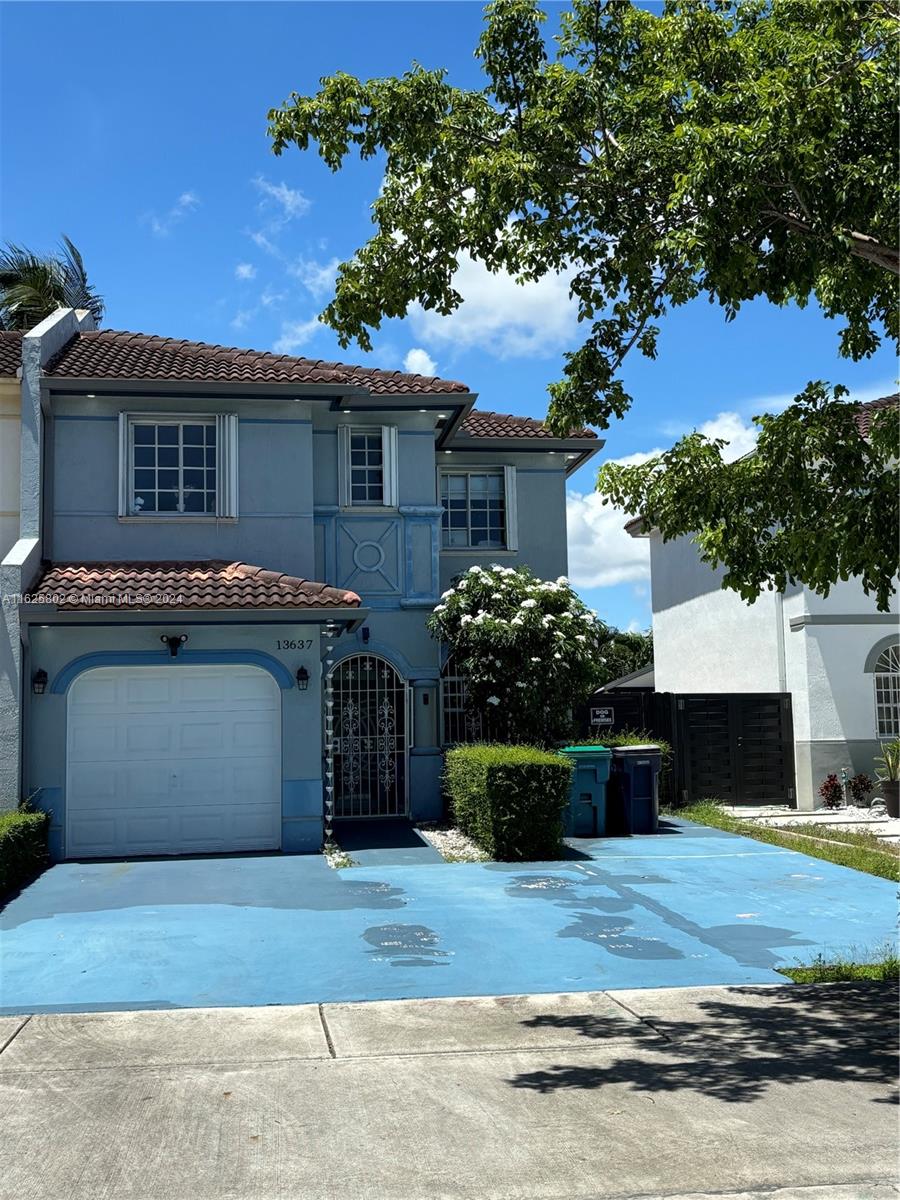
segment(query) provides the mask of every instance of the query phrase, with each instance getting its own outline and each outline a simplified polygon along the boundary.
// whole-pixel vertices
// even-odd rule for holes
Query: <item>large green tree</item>
[[[104,301],[89,282],[81,254],[69,238],[64,236],[58,253],[42,255],[12,243],[7,243],[0,252],[0,330],[29,330],[61,306],[89,310],[99,324],[104,312]]]
[[[743,302],[762,296],[777,304],[818,302],[826,316],[843,318],[839,351],[853,360],[872,354],[885,334],[896,338],[898,270],[896,64],[899,10],[890,0],[676,0],[650,12],[624,0],[571,0],[550,53],[537,0],[497,0],[489,6],[477,53],[487,78],[483,90],[455,88],[443,72],[415,65],[401,77],[364,81],[342,73],[325,78],[315,96],[294,95],[268,115],[274,151],[316,144],[323,161],[338,171],[349,153],[384,159],[383,187],[372,205],[375,234],[342,268],[324,318],[345,345],[355,338],[364,349],[384,318],[402,317],[414,301],[446,315],[462,302],[453,280],[462,253],[524,282],[557,272],[568,278],[586,334],[566,356],[562,380],[550,384],[549,423],[560,432],[586,422],[604,426],[631,405],[619,373],[630,350],[655,358],[659,321],[670,308],[704,295],[733,320]],[[603,495],[643,514],[668,537],[695,532],[706,559],[726,565],[726,582],[749,597],[785,579],[800,579],[823,593],[851,567],[847,554],[823,553],[814,541],[819,527],[865,522],[851,566],[884,605],[896,567],[895,528],[883,506],[866,518],[856,496],[882,497],[891,433],[826,473],[834,486],[823,509],[820,454],[840,433],[856,438],[844,406],[820,391],[793,407],[787,420],[802,521],[788,505],[765,504],[772,463],[764,457],[780,438],[762,439],[755,467],[724,470],[719,445],[694,436],[679,444],[675,459],[600,476]],[[775,549],[790,542],[790,554],[779,560]],[[775,527],[788,533],[772,546]]]
[[[610,628],[608,637],[601,646],[597,659],[597,676],[595,686],[598,687],[642,669],[653,666],[653,632],[629,632]]]

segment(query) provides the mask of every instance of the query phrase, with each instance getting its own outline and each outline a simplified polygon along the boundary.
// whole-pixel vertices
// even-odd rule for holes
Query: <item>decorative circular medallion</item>
[[[357,544],[353,551],[353,563],[358,570],[370,572],[377,570],[382,566],[385,560],[385,554],[383,549],[378,543],[371,541],[365,541]]]

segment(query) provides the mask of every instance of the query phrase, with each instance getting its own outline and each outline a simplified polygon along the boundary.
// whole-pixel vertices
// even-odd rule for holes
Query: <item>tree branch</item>
[[[875,238],[857,231],[849,230],[840,230],[840,235],[850,242],[850,253],[900,277],[900,251],[885,245]],[[764,215],[783,222],[789,229],[804,235],[822,239],[824,235],[815,230],[811,224],[793,214],[774,209],[764,210]]]

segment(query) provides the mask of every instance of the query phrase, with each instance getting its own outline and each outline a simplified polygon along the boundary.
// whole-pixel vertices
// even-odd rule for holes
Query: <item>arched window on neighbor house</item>
[[[876,722],[876,730],[878,738],[893,738],[900,737],[900,644],[893,644],[882,650],[875,660],[873,666]]]

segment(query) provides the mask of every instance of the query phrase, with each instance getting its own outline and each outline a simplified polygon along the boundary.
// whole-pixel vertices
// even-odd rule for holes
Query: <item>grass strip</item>
[[[841,959],[828,960],[822,955],[817,956],[810,965],[788,968],[776,968],[780,973],[801,984],[846,982],[847,981],[874,981],[879,982],[900,981],[900,959],[895,949],[887,948],[882,953],[882,957],[874,962],[864,963]]]
[[[828,841],[822,840],[818,832],[811,837],[808,832],[800,833],[761,825],[734,817],[714,801],[702,801],[673,811],[672,815],[766,843],[801,852],[813,857],[896,882],[898,878],[898,858],[895,850],[847,841],[846,832],[839,840],[834,836],[836,832],[827,826]]]

